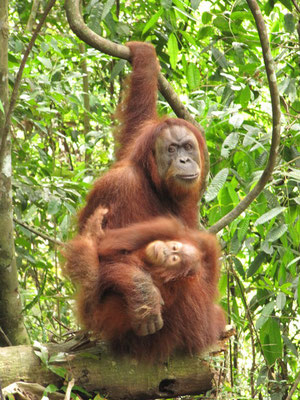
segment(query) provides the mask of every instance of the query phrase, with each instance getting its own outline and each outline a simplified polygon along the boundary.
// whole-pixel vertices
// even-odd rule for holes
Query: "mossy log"
[[[43,345],[39,348],[28,346],[16,346],[0,348],[0,372],[2,388],[16,381],[32,382],[45,386],[52,383],[59,387],[63,385],[64,379],[52,372],[53,367],[62,367],[67,371],[66,380],[75,379],[75,385],[80,386],[90,392],[94,391],[109,399],[148,399],[170,397],[176,397],[182,395],[205,393],[213,388],[214,372],[210,364],[214,356],[210,355],[196,356],[176,355],[166,362],[160,364],[156,363],[151,365],[137,363],[135,360],[125,357],[116,359],[102,342],[98,343],[88,340],[84,341],[75,339],[63,344],[55,344],[51,343]],[[217,351],[221,350],[223,346],[220,342]],[[40,353],[39,357],[36,352]]]

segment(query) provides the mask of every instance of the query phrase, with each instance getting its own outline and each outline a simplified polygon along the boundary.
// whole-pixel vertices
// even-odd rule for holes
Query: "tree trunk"
[[[11,139],[9,136],[6,141],[5,151],[3,153],[3,159],[0,163],[2,167],[0,171],[0,270],[0,345],[29,343],[29,338],[24,326],[22,314],[22,307],[18,287],[17,273],[14,248],[14,237],[12,207],[12,193],[11,180],[12,176],[11,159]],[[5,118],[6,112],[8,108],[8,0],[0,0],[0,98],[4,111],[0,109],[0,144],[3,138]]]
[[[199,357],[179,356],[173,357],[165,363],[151,365],[139,364],[134,360],[127,358],[116,359],[112,357],[104,344],[87,342],[85,346],[80,346],[74,339],[64,344],[51,344],[43,345],[39,350],[48,361],[52,355],[53,362],[45,361],[51,366],[61,367],[65,369],[69,380],[74,379],[76,385],[80,386],[89,391],[95,391],[110,399],[150,399],[168,397],[176,397],[181,395],[205,393],[212,388],[214,374],[209,366],[210,357],[206,354],[206,360]],[[0,374],[3,387],[17,381],[34,382],[44,386],[52,383],[59,387],[63,384],[63,379],[50,371],[45,366],[41,367],[41,360],[37,357],[32,346],[14,346],[0,349]]]

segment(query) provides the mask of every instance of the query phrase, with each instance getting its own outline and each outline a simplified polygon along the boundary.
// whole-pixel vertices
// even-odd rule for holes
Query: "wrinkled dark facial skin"
[[[176,241],[162,241],[159,240],[151,242],[146,248],[145,251],[146,260],[150,263],[155,266],[163,266],[167,268],[180,268],[183,263],[187,263],[192,264],[196,263],[199,259],[199,253],[195,247],[189,244],[184,243]]]
[[[162,131],[155,144],[155,157],[159,175],[164,180],[171,178],[179,183],[183,185],[194,185],[200,178],[200,156],[198,143],[193,133],[183,126],[175,125]]]

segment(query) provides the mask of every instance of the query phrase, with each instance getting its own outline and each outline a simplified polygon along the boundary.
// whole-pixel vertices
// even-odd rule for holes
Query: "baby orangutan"
[[[219,249],[214,235],[189,229],[173,218],[158,217],[146,222],[138,223],[125,228],[107,230],[103,232],[101,228],[102,221],[105,216],[105,210],[98,208],[88,221],[85,231],[67,245],[65,271],[78,287],[77,305],[79,318],[85,328],[102,337],[110,343],[112,349],[118,354],[129,354],[140,360],[157,361],[165,360],[173,351],[179,350],[194,354],[202,351],[218,339],[225,325],[224,311],[215,302],[218,295],[217,285],[219,274]]]

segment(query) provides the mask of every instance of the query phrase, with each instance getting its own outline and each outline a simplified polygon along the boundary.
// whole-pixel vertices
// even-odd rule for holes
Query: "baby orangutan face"
[[[196,266],[200,258],[199,252],[196,247],[192,245],[176,241],[162,241],[159,240],[152,242],[146,247],[145,252],[145,257],[147,261],[155,266],[163,266],[167,268],[172,268],[181,267],[187,264],[191,266]]]

